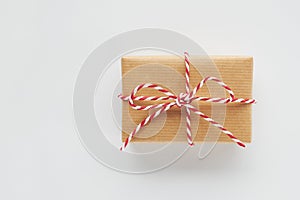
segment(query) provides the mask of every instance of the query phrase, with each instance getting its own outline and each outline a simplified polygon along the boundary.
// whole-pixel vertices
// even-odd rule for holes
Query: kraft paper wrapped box
[[[122,58],[122,93],[128,95],[139,84],[151,82],[166,88],[172,90],[169,86],[155,82],[156,80],[169,79],[165,82],[172,83],[177,83],[181,85],[184,93],[184,88],[185,64],[184,59],[176,56],[130,56]],[[210,56],[209,59],[216,67],[220,75],[220,79],[230,87],[237,98],[252,98],[253,58],[248,56]],[[157,122],[150,122],[154,124],[145,126],[146,132],[155,133],[149,136],[141,130],[132,140],[132,142],[171,142],[178,132],[181,116],[180,108],[174,107],[166,112],[162,120],[158,116]],[[251,143],[251,104],[246,104],[230,103],[228,104],[222,104],[226,111],[223,125],[242,141],[246,143]],[[126,139],[134,127],[146,117],[147,117],[150,111],[135,110],[129,107],[127,102],[123,101],[122,106],[122,141]],[[191,120],[192,127],[196,127],[192,134],[194,138],[195,143],[203,142],[211,124],[196,115],[197,120]],[[190,84],[193,89],[203,78],[199,72],[194,66],[192,61],[190,69]],[[196,102],[202,112],[210,116],[212,111],[212,103],[204,102]],[[213,134],[217,134],[218,142],[233,142],[225,134],[221,134],[217,128],[211,128],[216,130]],[[147,90],[147,88],[138,92],[138,95],[150,96],[157,95],[163,96],[156,91]],[[205,85],[199,92],[198,96],[210,97],[210,91]],[[150,105],[152,102],[140,101],[135,102],[139,105]],[[180,134],[182,135],[180,141],[186,142],[186,136],[184,130]],[[168,70],[175,72],[180,76],[169,76]],[[209,74],[209,67],[204,70]],[[204,67],[206,65],[205,61],[201,63]]]

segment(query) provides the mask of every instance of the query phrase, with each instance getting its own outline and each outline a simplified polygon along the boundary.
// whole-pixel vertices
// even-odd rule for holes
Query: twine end
[[[246,148],[246,145],[245,144],[241,142],[237,142],[238,145],[244,148]]]
[[[190,148],[191,147],[195,146],[194,145],[193,141],[192,143],[189,143]]]

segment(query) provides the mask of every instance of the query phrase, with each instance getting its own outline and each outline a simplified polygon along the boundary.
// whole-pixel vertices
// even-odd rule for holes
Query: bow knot
[[[177,106],[180,108],[185,105],[188,104],[190,104],[192,102],[192,98],[190,93],[180,93],[175,100]]]

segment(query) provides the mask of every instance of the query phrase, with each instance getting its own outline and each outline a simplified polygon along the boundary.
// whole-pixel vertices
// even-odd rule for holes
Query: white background
[[[45,199],[162,199],[264,199],[299,198],[300,161],[298,156],[300,139],[299,118],[299,54],[300,16],[298,1],[206,1],[136,1],[61,1],[57,0],[39,1],[2,1],[0,5],[0,118],[0,199],[28,199],[32,200]],[[92,50],[113,35],[129,30],[143,27],[167,28],[184,34],[201,44],[210,55],[254,55],[254,88],[253,95],[260,102],[253,107],[253,142],[245,151],[232,145],[218,145],[210,156],[202,161],[197,160],[197,148],[192,149],[178,162],[172,166],[156,173],[141,175],[129,175],[113,171],[96,162],[83,148],[75,131],[72,112],[72,93],[76,77],[82,64]]]

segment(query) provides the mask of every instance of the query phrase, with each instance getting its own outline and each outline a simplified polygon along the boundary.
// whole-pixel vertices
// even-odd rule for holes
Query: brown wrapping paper
[[[172,77],[172,82],[180,82],[182,91],[184,93],[184,84],[185,64],[182,58],[174,56],[131,56],[122,58],[122,91],[124,95],[129,95],[133,88],[138,85],[145,82],[135,81],[135,79],[141,80],[143,76],[147,79],[152,79],[146,74],[154,74],[153,79],[168,77],[167,68],[155,68],[155,66],[160,65],[166,66],[170,68],[170,72],[175,70],[181,77],[180,81],[176,76]],[[211,56],[210,58],[216,66],[220,73],[221,80],[227,84],[233,91],[236,98],[252,98],[252,84],[253,62],[252,57],[240,56]],[[179,108],[175,107],[165,113],[164,124],[159,123],[160,118],[158,116],[157,122],[152,121],[153,125],[148,125],[142,129],[148,129],[147,132],[151,131],[155,134],[149,136],[144,135],[142,130],[131,142],[167,142],[173,140],[178,131],[181,117],[181,113]],[[242,141],[247,143],[251,142],[251,105],[245,104],[232,103],[218,106],[226,106],[226,111],[224,123],[224,127],[231,131],[234,135]],[[124,141],[134,126],[132,124],[136,125],[144,119],[150,113],[147,111],[140,111],[134,110],[128,107],[128,102],[123,102],[122,115],[122,140]],[[207,134],[210,124],[206,121],[197,116],[193,116],[193,119],[198,118],[192,121],[192,127],[197,127],[193,131],[194,143],[202,142]],[[192,64],[190,71],[190,84],[193,87],[204,78],[200,74]],[[200,111],[211,116],[211,103],[203,102],[196,102],[199,106]],[[212,138],[220,135],[217,142],[232,142],[229,138],[214,127],[209,129],[216,129],[213,133]],[[136,95],[162,95],[162,93],[158,93],[148,89],[144,89]],[[206,86],[198,92],[200,96],[211,96]],[[179,138],[180,141],[186,141],[184,129],[178,133],[182,135]],[[140,105],[148,105],[150,102],[140,101],[135,102]],[[132,71],[137,68],[149,64],[139,69],[139,72],[134,74]],[[163,86],[169,89],[167,85],[160,85]],[[152,71],[155,70],[156,74]],[[154,126],[160,126],[159,128]],[[152,83],[157,83],[152,81]],[[216,87],[221,87],[216,85]]]

